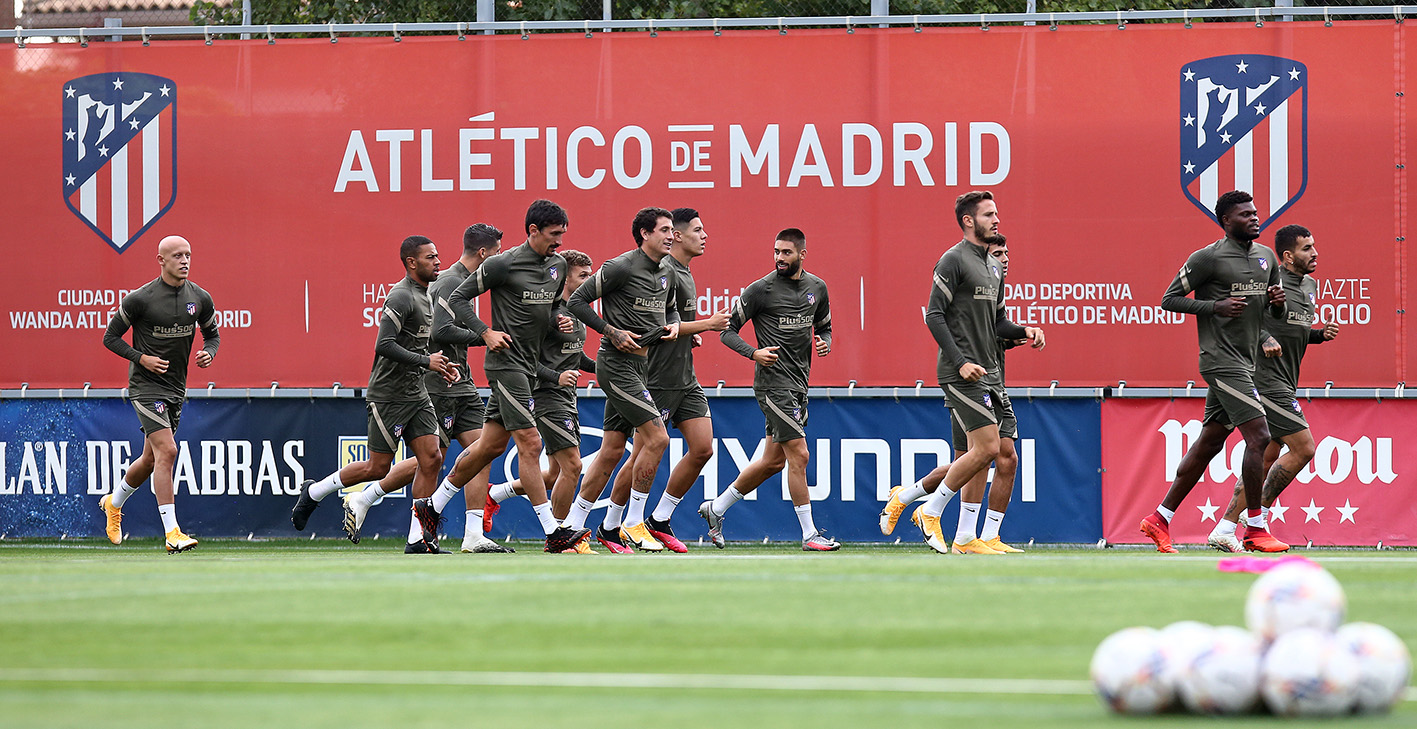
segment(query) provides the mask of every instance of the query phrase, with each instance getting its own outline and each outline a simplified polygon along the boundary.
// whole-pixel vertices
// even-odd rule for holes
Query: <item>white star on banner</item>
[[[1221,141],[1224,143],[1230,143],[1232,136],[1229,132],[1224,132],[1221,136]]]
[[[1321,523],[1319,516],[1324,509],[1324,507],[1316,506],[1314,501],[1312,498],[1308,507],[1300,507],[1305,514],[1305,523],[1312,521]]]
[[[1212,504],[1209,498],[1207,497],[1205,504],[1197,506],[1201,513],[1201,521],[1216,521],[1215,513],[1220,507]]]
[[[1262,116],[1264,115],[1266,107],[1261,103],[1254,107],[1257,113]]]
[[[1277,498],[1270,510],[1270,513],[1272,520],[1281,522],[1285,521],[1285,513],[1290,507],[1281,506]]]
[[[1194,126],[1195,117],[1189,113],[1183,118],[1186,126]]]
[[[171,90],[171,88],[165,84],[158,89],[163,97],[168,97]]]
[[[100,147],[98,151],[100,152],[101,156],[108,157],[109,149],[105,146]]]
[[[114,80],[113,84],[115,89],[121,90],[123,86],[123,82],[120,78]]]
[[[66,87],[65,90],[66,98],[74,98],[75,92],[76,90],[72,87]]]
[[[1187,174],[1191,174],[1194,172],[1195,164],[1188,162],[1184,165],[1184,169]]]
[[[68,185],[73,186],[76,182],[76,178],[71,174],[66,176],[66,181]]]
[[[1288,73],[1292,81],[1293,80],[1298,80],[1300,73],[1297,67],[1293,67]]]
[[[72,141],[76,138],[76,134],[74,130],[66,130],[65,135],[66,141]]]
[[[1346,521],[1357,524],[1353,516],[1359,507],[1353,507],[1348,499],[1345,499],[1345,504],[1341,507],[1334,507],[1339,511],[1341,516],[1340,520],[1340,524]]]
[[[1186,81],[1193,81],[1195,75],[1193,71],[1187,69],[1183,74]]]
[[[133,119],[129,122],[132,129],[137,130],[139,127],[139,122],[137,119]]]
[[[1240,73],[1245,73],[1249,65],[1242,60],[1242,61],[1237,64],[1237,71]]]

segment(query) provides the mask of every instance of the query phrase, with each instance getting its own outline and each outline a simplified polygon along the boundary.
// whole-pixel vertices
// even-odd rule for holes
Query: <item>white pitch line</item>
[[[0,683],[164,683],[372,685],[487,686],[591,688],[751,690],[800,692],[836,691],[941,694],[991,694],[1086,695],[1093,692],[1089,680],[977,679],[800,675],[771,675],[531,672],[308,670],[263,669],[200,669],[175,670],[47,669],[0,669]]]

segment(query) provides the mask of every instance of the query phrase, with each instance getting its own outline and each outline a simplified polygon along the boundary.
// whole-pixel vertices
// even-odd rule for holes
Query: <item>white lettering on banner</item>
[[[728,311],[737,305],[744,288],[740,287],[737,294],[730,294],[730,290],[726,288],[722,289],[722,294],[715,294],[711,287],[706,287],[703,294],[696,298],[696,311],[698,317],[706,317],[716,312]]]
[[[124,289],[77,290],[59,288],[56,292],[56,301],[60,307],[107,307],[83,309],[35,311],[14,310],[7,312],[11,329],[84,329],[99,330],[106,329],[122,300],[132,290]],[[216,314],[218,328],[251,328],[253,316],[249,310],[217,310]]]
[[[259,453],[253,442],[244,440],[203,440],[193,449],[187,441],[180,441],[174,476],[174,487],[194,496],[242,495],[259,496],[267,493],[278,496],[298,495],[306,473],[301,461],[305,452],[304,440],[281,441],[278,460],[276,443],[266,439],[260,442]],[[0,442],[0,495],[68,495],[70,441]],[[90,440],[82,442],[87,464],[87,495],[110,494],[131,465],[132,445],[129,441]],[[18,463],[12,474],[6,455],[17,453]],[[199,458],[194,465],[194,449]]]
[[[577,189],[594,190],[609,181],[626,190],[642,189],[660,175],[669,188],[713,188],[724,180],[713,178],[712,149],[726,142],[728,150],[727,184],[734,188],[757,184],[770,189],[782,186],[782,144],[792,144],[779,123],[769,123],[753,139],[741,124],[669,124],[660,139],[667,153],[667,167],[656,167],[656,134],[644,126],[631,124],[608,130],[592,125],[577,125],[561,142],[557,127],[458,127],[455,150],[446,138],[453,130],[420,129],[419,192],[454,191],[454,178],[435,177],[435,160],[456,165],[457,191],[495,191],[495,176],[476,177],[474,168],[509,172],[514,190],[528,190],[528,171],[538,162],[545,164],[545,191],[556,191],[562,171]],[[935,126],[917,121],[879,123],[845,122],[832,129],[809,122],[798,127],[786,187],[798,187],[812,177],[823,187],[869,187],[882,184],[887,163],[890,167],[889,185],[933,187],[940,172],[946,186],[960,185],[960,123],[951,121]],[[365,130],[351,129],[335,179],[334,192],[403,192],[404,143],[413,143],[415,128],[369,130],[376,145],[387,145],[386,153],[370,155]],[[995,121],[971,121],[967,123],[967,180],[972,187],[1004,183],[1012,171],[1012,146],[1007,127]],[[534,160],[528,142],[544,137],[541,160]],[[839,133],[840,145],[829,150],[822,138]],[[490,122],[496,118],[489,114],[471,118],[477,122]],[[936,132],[942,134],[944,144],[936,151]]]
[[[1393,464],[1392,439],[1362,437],[1351,443],[1334,436],[1327,436],[1317,445],[1314,460],[1302,469],[1296,478],[1305,485],[1316,478],[1327,484],[1341,484],[1355,476],[1364,486],[1379,481],[1390,485],[1397,477]],[[1181,459],[1201,433],[1202,423],[1196,419],[1183,423],[1170,418],[1157,429],[1165,438],[1164,459],[1165,477],[1168,482],[1174,481]],[[1241,440],[1232,447],[1222,450],[1208,465],[1206,473],[1214,483],[1232,482],[1239,477],[1246,444]],[[1288,451],[1287,446],[1281,449],[1281,454]]]

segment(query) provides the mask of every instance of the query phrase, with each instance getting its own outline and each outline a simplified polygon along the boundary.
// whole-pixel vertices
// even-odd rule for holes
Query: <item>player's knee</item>
[[[418,468],[425,473],[431,472],[435,474],[441,470],[444,461],[444,457],[442,453],[437,451],[419,458],[418,463]]]
[[[169,464],[174,463],[178,455],[178,449],[175,443],[155,445],[151,456],[156,463],[165,464]]]
[[[562,459],[561,469],[561,473],[570,474],[578,477],[583,468],[582,461],[578,453],[573,449],[569,449],[570,453]]]
[[[688,451],[684,458],[700,465],[707,463],[713,456],[713,451],[712,442],[696,443],[691,444]]]
[[[1315,445],[1311,439],[1290,446],[1290,452],[1304,464],[1311,462],[1315,454]]]
[[[383,462],[370,462],[367,467],[366,480],[381,480],[386,477],[391,469],[391,463]]]

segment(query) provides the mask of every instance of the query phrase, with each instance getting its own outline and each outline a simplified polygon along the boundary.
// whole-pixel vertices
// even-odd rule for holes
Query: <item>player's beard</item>
[[[990,245],[1001,245],[1006,241],[1006,237],[996,232],[983,237],[979,240],[987,246]]]
[[[775,267],[777,274],[784,277],[789,278],[795,277],[801,269],[801,262],[799,261],[785,268]]]

